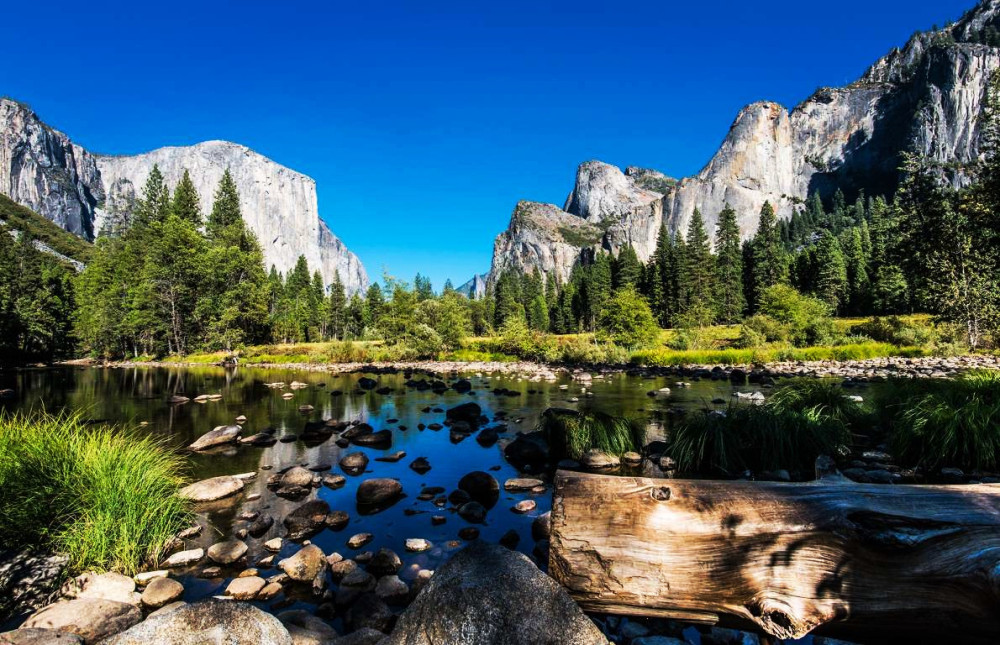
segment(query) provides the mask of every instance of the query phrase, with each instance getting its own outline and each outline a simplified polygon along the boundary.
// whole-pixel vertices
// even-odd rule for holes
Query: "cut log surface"
[[[799,484],[616,477],[559,471],[555,477],[549,571],[586,610],[633,615],[661,616],[709,624],[728,617],[752,622],[778,638],[799,638],[818,627],[834,628],[826,633],[891,633],[921,642],[933,635],[950,636],[945,642],[1000,642],[1000,485],[948,486],[896,486],[853,484],[836,474],[815,482]]]

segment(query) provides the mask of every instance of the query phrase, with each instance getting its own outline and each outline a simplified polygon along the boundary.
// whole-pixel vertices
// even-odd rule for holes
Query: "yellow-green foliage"
[[[166,542],[189,519],[186,505],[176,494],[183,481],[183,458],[148,436],[115,427],[86,425],[79,416],[0,414],[0,528],[0,545],[4,548],[44,548],[67,555],[71,571],[110,569],[133,575],[144,563],[156,563]]]

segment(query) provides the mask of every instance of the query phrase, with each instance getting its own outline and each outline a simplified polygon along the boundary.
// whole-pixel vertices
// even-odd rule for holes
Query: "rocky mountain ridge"
[[[740,111],[716,154],[698,174],[676,181],[657,171],[630,167],[626,171],[596,160],[580,164],[573,190],[562,209],[553,205],[519,201],[507,230],[495,239],[491,278],[508,268],[552,270],[564,279],[578,260],[599,249],[615,252],[630,243],[644,262],[652,254],[660,227],[665,224],[672,233],[685,232],[695,208],[701,211],[709,231],[713,231],[720,211],[728,204],[735,208],[743,237],[753,235],[761,206],[769,200],[780,217],[788,217],[815,191],[828,199],[839,186],[850,197],[860,192],[890,195],[895,191],[902,152],[914,152],[954,168],[947,180],[959,185],[966,181],[959,167],[979,158],[979,118],[991,73],[1000,67],[1000,0],[985,0],[954,24],[942,30],[917,34],[876,62],[855,82],[843,88],[823,88],[790,111],[775,102],[756,102]],[[580,231],[585,223],[591,226],[582,237],[565,231]]]
[[[369,281],[362,263],[330,230],[318,213],[315,180],[278,164],[242,145],[221,141],[210,141],[191,146],[162,148],[138,155],[122,156],[95,155],[70,140],[68,136],[46,125],[28,106],[5,98],[0,99],[0,192],[68,230],[91,241],[99,232],[107,214],[137,198],[154,165],[158,166],[172,188],[187,169],[199,192],[203,214],[210,210],[214,193],[225,169],[229,169],[238,187],[244,218],[261,242],[267,267],[274,265],[284,273],[293,268],[300,254],[331,283],[337,271],[349,292],[364,290]]]

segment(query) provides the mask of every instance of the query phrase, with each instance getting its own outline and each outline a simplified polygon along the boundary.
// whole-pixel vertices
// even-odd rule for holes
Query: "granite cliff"
[[[554,271],[564,278],[587,250],[603,249],[616,253],[626,242],[634,246],[641,260],[649,259],[662,223],[673,233],[685,231],[695,208],[703,214],[709,231],[713,231],[719,213],[728,202],[737,212],[743,236],[753,235],[761,206],[769,200],[781,217],[788,217],[815,191],[826,199],[839,187],[850,197],[858,193],[891,195],[896,187],[902,152],[914,152],[955,168],[946,179],[957,185],[967,181],[959,166],[979,158],[979,118],[990,76],[1000,65],[1000,0],[986,0],[944,30],[915,34],[904,47],[895,49],[871,66],[857,81],[843,88],[823,88],[790,111],[774,102],[757,102],[740,111],[716,154],[698,174],[676,181],[654,170],[629,168],[625,171],[599,161],[587,161],[579,167],[574,188],[562,209],[553,205],[519,202],[507,230],[496,237],[491,277],[510,267]]]
[[[285,273],[293,268],[299,255],[305,255],[310,267],[319,270],[329,284],[337,270],[348,291],[362,290],[368,287],[368,277],[359,259],[337,238],[319,217],[315,183],[311,178],[289,169],[241,145],[215,140],[185,147],[168,147],[132,156],[109,156],[92,154],[40,120],[29,107],[9,99],[0,99],[0,192],[70,231],[91,241],[99,233],[106,214],[137,197],[154,165],[158,165],[170,187],[175,186],[187,168],[200,194],[204,214],[210,210],[214,192],[224,171],[229,168],[239,190],[244,219],[260,240],[268,268],[272,264]]]

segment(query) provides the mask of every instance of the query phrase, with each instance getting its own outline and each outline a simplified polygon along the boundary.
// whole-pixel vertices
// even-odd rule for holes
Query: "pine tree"
[[[430,299],[434,296],[432,284],[429,278],[425,278],[418,272],[414,279],[414,289],[416,296],[418,302]]]
[[[761,210],[757,231],[752,241],[753,255],[751,281],[752,288],[748,296],[752,311],[755,311],[761,294],[769,287],[784,281],[787,275],[786,259],[781,244],[776,224],[776,216],[772,206],[766,201]]]
[[[716,260],[716,286],[717,292],[716,301],[719,321],[725,324],[734,324],[742,318],[746,305],[743,289],[743,263],[740,233],[735,211],[727,204],[721,212],[715,238]]]
[[[619,252],[618,256],[613,263],[613,289],[619,289],[628,286],[637,286],[641,275],[642,266],[634,249],[631,244],[626,244]]]
[[[141,199],[136,202],[135,210],[134,223],[140,227],[147,227],[157,222],[163,222],[169,214],[171,208],[170,193],[158,165],[154,165],[144,186]]]
[[[366,293],[365,302],[365,312],[363,330],[374,329],[379,324],[385,308],[385,300],[382,289],[376,281],[370,285]]]
[[[347,306],[348,304],[344,285],[340,278],[339,271],[335,271],[334,279],[330,286],[330,293],[328,306],[329,324],[329,332],[331,337],[337,340],[345,340],[347,332]]]
[[[610,255],[600,251],[596,256],[593,263],[585,274],[584,290],[586,301],[583,314],[586,321],[586,330],[594,330],[597,320],[604,306],[612,292],[612,272]]]
[[[817,274],[815,288],[815,295],[826,303],[835,311],[841,309],[847,299],[848,293],[848,279],[844,256],[836,236],[828,232],[823,234],[816,246],[814,262]]]
[[[696,306],[709,310],[713,310],[715,306],[715,259],[711,252],[709,240],[700,211],[696,208],[689,223],[685,244],[685,263],[684,288],[686,292],[685,299],[685,310]]]
[[[242,221],[240,200],[235,183],[227,167],[220,182],[214,198],[213,208],[208,218],[206,229],[210,239],[214,239],[226,234],[227,230],[238,221]]]
[[[867,313],[869,308],[869,298],[871,286],[869,280],[868,268],[869,260],[864,248],[862,230],[867,230],[867,223],[862,219],[862,226],[853,227],[844,233],[848,238],[843,246],[846,266],[847,290],[847,311],[852,314],[859,315]]]
[[[185,170],[181,179],[175,188],[171,210],[174,215],[198,227],[202,224],[201,218],[200,203],[199,196],[187,170]]]

